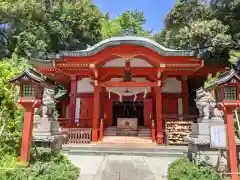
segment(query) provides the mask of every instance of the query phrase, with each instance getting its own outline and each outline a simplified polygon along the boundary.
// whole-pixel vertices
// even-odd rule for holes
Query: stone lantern
[[[9,80],[9,82],[16,85],[20,87],[20,95],[18,101],[18,103],[22,105],[24,108],[24,120],[23,131],[21,148],[20,159],[24,161],[29,161],[29,155],[31,146],[32,138],[33,119],[34,113],[34,108],[39,108],[41,104],[41,100],[43,95],[43,91],[45,87],[49,87],[53,85],[53,83],[49,81],[43,76],[32,69],[27,69],[18,76]]]
[[[238,75],[237,74],[235,70],[231,69],[230,71],[225,72],[219,76],[217,80],[207,87],[206,86],[206,90],[208,90],[212,93],[215,98],[216,102],[221,103],[221,102],[236,103],[239,101],[240,82],[240,76]]]

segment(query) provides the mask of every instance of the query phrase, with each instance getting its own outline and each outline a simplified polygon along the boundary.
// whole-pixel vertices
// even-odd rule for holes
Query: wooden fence
[[[91,142],[91,128],[70,128],[72,129],[68,129],[68,143],[79,144],[86,144]]]

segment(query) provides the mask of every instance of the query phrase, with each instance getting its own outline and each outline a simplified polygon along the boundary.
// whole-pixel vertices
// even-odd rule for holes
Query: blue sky
[[[137,9],[140,11],[144,12],[146,19],[146,23],[144,26],[146,29],[153,30],[153,34],[159,31],[163,28],[165,15],[171,10],[176,0],[93,0],[94,3],[101,9],[103,13],[109,12],[111,18],[114,18],[119,15],[126,10],[132,10]]]

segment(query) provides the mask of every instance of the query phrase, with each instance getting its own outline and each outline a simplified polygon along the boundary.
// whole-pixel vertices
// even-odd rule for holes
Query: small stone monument
[[[62,147],[62,141],[63,137],[62,133],[59,132],[59,126],[58,122],[55,118],[54,120],[55,101],[54,97],[55,93],[54,90],[49,89],[45,88],[44,90],[41,109],[35,110],[39,112],[36,114],[35,112],[34,120],[34,124],[33,135],[34,141],[37,145],[38,146],[47,148],[51,148],[53,150],[60,150]]]
[[[184,140],[189,143],[188,146],[188,155],[196,164],[205,163],[206,163],[214,167],[219,166],[219,153],[220,153],[218,149],[210,148],[210,126],[213,125],[220,125],[224,124],[224,118],[223,120],[224,113],[216,108],[216,102],[210,93],[205,91],[202,87],[196,90],[196,97],[195,102],[197,107],[199,111],[199,118],[198,118],[196,123],[192,123],[192,133],[188,136]],[[220,161],[225,161],[225,162],[221,162],[221,169],[225,169],[226,162],[225,159]]]

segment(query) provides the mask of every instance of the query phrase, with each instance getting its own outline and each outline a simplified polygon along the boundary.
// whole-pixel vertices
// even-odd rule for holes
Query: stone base
[[[202,123],[217,124],[223,124],[224,123],[224,119],[220,118],[205,119],[199,118],[197,119],[197,123]]]
[[[207,120],[209,121],[194,123],[192,123],[192,131],[191,136],[192,136],[200,135],[207,136],[209,137],[210,133],[210,126],[213,125],[220,125],[224,124],[224,123],[223,119],[222,121],[217,121]]]
[[[211,148],[209,144],[202,145],[189,143],[188,146],[188,156],[194,163],[199,164],[207,164],[213,167],[218,169],[219,171],[223,171],[227,170],[227,155],[226,151],[224,151],[220,152],[220,150]]]
[[[45,118],[35,117],[34,121],[33,138],[35,144],[41,147],[50,148],[53,150],[58,150],[62,149],[63,139],[64,136],[63,135],[60,131],[59,133],[59,125],[58,121],[51,120],[53,119],[51,118]]]
[[[53,120],[48,118],[38,118],[34,120],[34,133],[48,133],[55,134],[59,132],[59,125],[58,121]]]

